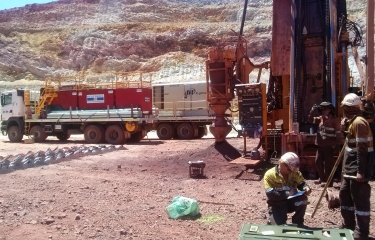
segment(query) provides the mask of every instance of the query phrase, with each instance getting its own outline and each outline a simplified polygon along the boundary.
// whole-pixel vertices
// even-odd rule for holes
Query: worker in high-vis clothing
[[[353,93],[346,95],[341,103],[343,110],[344,118],[342,122],[343,128],[346,134],[346,147],[343,162],[343,171],[344,175],[354,176],[356,179],[345,178],[344,176],[341,186],[339,195],[341,208],[341,213],[343,220],[342,227],[350,229],[354,231],[354,239],[368,239],[370,219],[370,200],[371,188],[367,180],[372,174],[374,161],[373,138],[370,126],[366,119],[362,117],[361,107],[362,103],[360,97]]]
[[[287,214],[294,212],[292,219],[292,224],[303,225],[304,221],[304,217],[307,205],[307,197],[312,191],[305,181],[299,169],[300,164],[298,156],[292,152],[288,152],[282,155],[277,165],[266,172],[264,178],[265,192],[266,192],[269,214],[269,224],[276,225],[281,225],[286,224],[287,218]]]
[[[335,147],[342,143],[343,139],[343,135],[341,129],[340,123],[340,119],[336,117],[335,108],[330,102],[323,102],[319,105],[314,105],[312,108],[308,117],[308,121],[315,124],[319,124],[319,126],[315,143],[318,147],[316,155],[315,163],[319,178],[315,183],[324,185],[327,181],[334,166],[335,162],[334,153]],[[333,182],[331,180],[328,187],[333,187]]]

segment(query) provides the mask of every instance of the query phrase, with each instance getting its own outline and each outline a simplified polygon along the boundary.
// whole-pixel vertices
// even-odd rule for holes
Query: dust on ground
[[[229,162],[239,156],[243,148],[243,139],[233,137],[221,144],[215,144],[214,139],[208,138],[187,141],[177,140],[163,141],[152,137],[135,144],[128,144],[121,148],[96,153],[78,155],[53,164],[0,173],[0,239],[166,239],[237,239],[243,223],[266,224],[268,215],[262,179],[265,171],[274,165],[264,161],[254,169],[245,170],[240,166]],[[312,227],[334,228],[340,224],[340,213],[338,209],[328,210],[327,202],[323,200],[314,218],[307,214],[312,213],[323,189],[311,180],[307,181],[314,190],[309,198],[305,225]],[[38,151],[56,148],[66,148],[88,146],[79,136],[61,144],[56,138],[48,138],[45,143],[24,144],[8,142],[6,137],[1,136],[0,156]],[[165,209],[176,195],[195,199],[199,202],[201,215],[197,217],[177,220],[168,219]],[[203,160],[206,164],[204,171],[206,178],[194,179],[189,177],[189,161]],[[246,145],[250,148],[257,145],[257,141],[249,139]],[[374,220],[375,200],[371,198],[372,210],[371,215]],[[372,219],[371,226],[371,236],[375,237],[375,225]],[[337,189],[340,184],[336,182],[334,185]]]

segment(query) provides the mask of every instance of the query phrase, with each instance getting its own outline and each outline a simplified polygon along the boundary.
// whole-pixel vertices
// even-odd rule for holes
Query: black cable
[[[358,24],[354,23],[353,21],[347,20],[346,19],[346,24],[347,30],[349,33],[349,42],[350,42],[352,46],[364,46],[364,43],[362,37],[362,32]]]
[[[343,30],[344,26],[345,26],[347,31],[349,34],[349,44],[353,46],[364,46],[364,44],[362,36],[362,32],[359,26],[359,25],[352,21],[347,19],[347,18],[343,13],[342,16],[340,18],[340,26],[338,36],[339,38]]]

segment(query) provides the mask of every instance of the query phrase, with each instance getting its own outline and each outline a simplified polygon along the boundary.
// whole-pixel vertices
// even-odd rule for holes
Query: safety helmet
[[[319,105],[321,106],[319,107],[326,108],[330,109],[332,114],[335,114],[335,107],[331,104],[333,103],[327,102],[323,102]]]
[[[354,93],[351,93],[347,94],[344,98],[341,103],[342,106],[358,106],[362,104],[362,102],[359,96]]]
[[[299,169],[300,164],[299,159],[299,158],[295,153],[291,152],[286,152],[288,153],[283,154],[280,159],[280,162],[285,163],[289,167],[292,172],[297,172]]]
[[[326,107],[333,106],[332,103],[328,102],[323,102],[319,105],[322,107]]]

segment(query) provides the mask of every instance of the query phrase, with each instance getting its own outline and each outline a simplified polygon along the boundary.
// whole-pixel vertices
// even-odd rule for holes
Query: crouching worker
[[[311,192],[311,190],[306,183],[299,169],[299,157],[294,153],[288,152],[281,156],[278,165],[266,172],[264,177],[265,191],[268,199],[269,219],[269,224],[278,225],[286,224],[287,218],[287,213],[295,212],[292,218],[292,224],[303,225],[304,221],[304,217],[307,205],[307,197]],[[306,191],[299,196],[291,197],[300,191]]]

